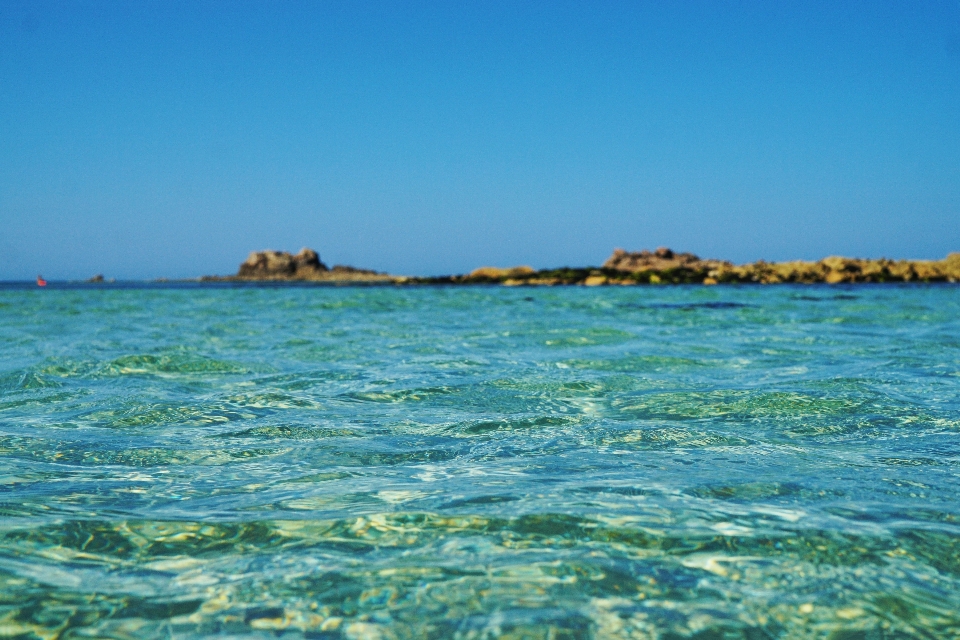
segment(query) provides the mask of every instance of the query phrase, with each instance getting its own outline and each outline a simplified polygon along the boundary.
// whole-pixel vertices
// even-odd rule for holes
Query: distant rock
[[[765,284],[788,283],[825,283],[830,284],[884,282],[960,282],[960,254],[954,253],[941,261],[911,260],[865,259],[830,256],[816,262],[798,261],[771,263],[762,260],[740,266],[724,260],[702,259],[693,253],[677,253],[665,246],[652,251],[630,252],[617,248],[600,268],[562,268],[537,271],[527,268],[510,270],[484,267],[464,276],[455,276],[448,279],[454,283],[499,282],[505,285],[583,285],[587,286],[661,284],[695,284],[750,283]]]
[[[721,272],[718,281],[723,282],[757,282],[763,284],[790,283],[825,283],[830,284],[857,283],[904,282],[918,281],[925,282],[960,282],[960,254],[951,254],[942,261],[916,260],[866,259],[831,256],[816,262],[796,261],[776,263],[757,262],[738,266]]]
[[[308,248],[304,248],[295,255],[285,252],[268,250],[259,252],[252,252],[244,263],[240,265],[237,277],[244,279],[308,279],[312,277],[329,271],[325,264],[321,261],[316,251]]]
[[[268,250],[251,253],[241,265],[236,276],[227,277],[205,276],[202,280],[214,281],[219,280],[268,281],[324,281],[333,283],[354,282],[360,283],[393,282],[405,282],[406,278],[376,272],[372,270],[360,269],[344,265],[335,265],[331,270],[321,261],[317,252],[309,248],[303,248],[298,254],[292,254],[287,252]]]
[[[500,281],[528,276],[535,274],[536,272],[532,267],[523,265],[509,268],[488,267],[481,267],[471,272],[465,279],[477,281]]]
[[[420,277],[403,277],[342,265],[327,268],[315,251],[305,248],[296,254],[274,251],[253,252],[241,266],[236,276],[204,276],[201,281],[314,281],[335,284],[501,284],[507,286],[583,285],[587,286],[752,283],[762,284],[797,283],[948,282],[960,282],[960,253],[951,253],[943,261],[867,259],[830,256],[818,261],[793,261],[774,263],[763,261],[740,265],[725,260],[703,259],[692,253],[678,253],[664,246],[652,251],[630,252],[617,248],[601,267],[564,267],[540,270],[527,266],[504,268],[482,267],[464,275]],[[101,275],[90,281],[102,281]]]
[[[615,249],[613,253],[603,264],[603,268],[626,272],[659,271],[678,269],[684,269],[694,271],[718,269],[727,266],[733,267],[732,263],[716,260],[702,260],[693,253],[677,253],[666,247],[659,247],[653,252],[646,250],[638,252],[628,252],[619,248]]]
[[[87,282],[92,283],[102,283],[106,280],[105,279],[103,274],[96,274],[87,280]]]
[[[331,271],[332,274],[347,275],[384,275],[373,270],[361,269],[346,265],[334,265]]]
[[[740,265],[718,260],[703,260],[690,253],[677,253],[665,248],[659,248],[655,252],[645,251],[629,253],[617,248],[604,264],[603,268],[630,273],[635,280],[656,283],[666,282],[679,283],[701,282],[706,284],[729,283],[756,283],[765,284],[788,283],[825,283],[829,284],[852,283],[925,281],[930,282],[960,282],[960,254],[954,253],[942,261],[914,260],[865,259],[830,256],[816,262],[806,261],[793,261],[770,263],[763,261]]]

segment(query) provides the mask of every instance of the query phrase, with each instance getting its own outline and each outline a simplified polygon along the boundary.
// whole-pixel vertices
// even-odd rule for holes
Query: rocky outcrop
[[[316,251],[308,248],[304,248],[295,255],[285,252],[268,250],[259,252],[252,252],[240,267],[236,278],[244,279],[266,280],[275,279],[310,279],[329,271],[326,265],[321,261]]]
[[[683,284],[753,283],[762,284],[791,283],[960,282],[960,253],[951,253],[943,261],[866,259],[831,256],[818,261],[758,262],[740,265],[727,261],[701,258],[691,253],[677,253],[663,246],[654,251],[628,252],[618,248],[599,268],[563,268],[538,270],[525,266],[508,268],[482,267],[464,275],[429,277],[403,277],[342,265],[329,269],[314,250],[305,248],[295,255],[286,252],[264,251],[251,253],[236,275],[224,277],[208,276],[202,280],[250,281],[312,281],[333,283],[458,284],[498,284],[509,286]]]
[[[573,284],[589,286],[654,284],[789,283],[825,283],[829,284],[883,282],[960,282],[960,253],[953,253],[941,261],[870,259],[862,259],[831,256],[816,262],[800,261],[773,263],[762,261],[741,265],[722,260],[702,259],[691,253],[677,253],[662,246],[655,251],[628,252],[618,248],[599,268],[565,268],[535,271],[527,267],[510,269],[482,268],[464,276],[453,276],[443,280],[452,283],[499,283],[505,285],[568,285]]]
[[[638,252],[628,252],[619,248],[615,249],[613,253],[603,264],[603,268],[632,273],[647,271],[662,272],[682,269],[697,272],[729,267],[733,267],[732,263],[716,260],[703,260],[691,253],[677,253],[666,247],[659,247],[653,252],[646,250]]]
[[[528,277],[533,275],[537,272],[531,267],[527,266],[519,266],[510,268],[483,267],[476,269],[466,276],[463,280],[481,282],[486,281],[495,282],[504,281],[513,278],[519,278]]]
[[[717,282],[752,282],[764,284],[789,283],[825,283],[829,284],[852,283],[907,282],[960,282],[960,253],[952,253],[941,261],[917,260],[865,259],[831,256],[816,262],[796,261],[777,263],[758,262],[729,268],[723,268],[712,274]]]
[[[335,265],[331,270],[322,262],[316,251],[304,247],[298,254],[271,250],[252,252],[242,264],[235,276],[205,276],[200,280],[211,281],[309,281],[337,283],[393,283],[406,282],[406,278],[343,265]]]

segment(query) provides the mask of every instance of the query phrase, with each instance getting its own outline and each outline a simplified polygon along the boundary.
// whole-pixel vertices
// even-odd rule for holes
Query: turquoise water
[[[256,287],[0,288],[0,636],[30,638],[308,637],[313,638],[945,638],[960,635],[960,287],[834,287],[386,288]]]

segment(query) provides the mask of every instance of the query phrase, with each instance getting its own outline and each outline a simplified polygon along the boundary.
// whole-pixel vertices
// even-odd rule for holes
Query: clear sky
[[[0,2],[0,279],[85,278],[99,272],[118,278],[180,277],[232,273],[251,250],[316,248],[324,261],[412,274],[464,272],[481,265],[529,264],[536,267],[600,264],[616,246],[637,250],[661,245],[741,262],[843,255],[936,258],[960,249],[960,2],[492,2],[134,2],[6,1]]]

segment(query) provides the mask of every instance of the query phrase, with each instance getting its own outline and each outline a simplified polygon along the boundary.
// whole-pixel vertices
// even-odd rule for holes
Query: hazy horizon
[[[461,5],[390,3],[232,3],[8,2],[0,11],[0,280],[87,278],[97,273],[120,279],[182,278],[233,273],[252,250],[315,248],[325,262],[416,275],[463,273],[482,265],[547,267],[601,264],[615,247],[636,250],[661,246],[736,262],[821,258],[828,255],[937,259],[960,249],[960,2],[771,5],[751,2],[694,3],[664,7],[646,3],[490,3]]]

